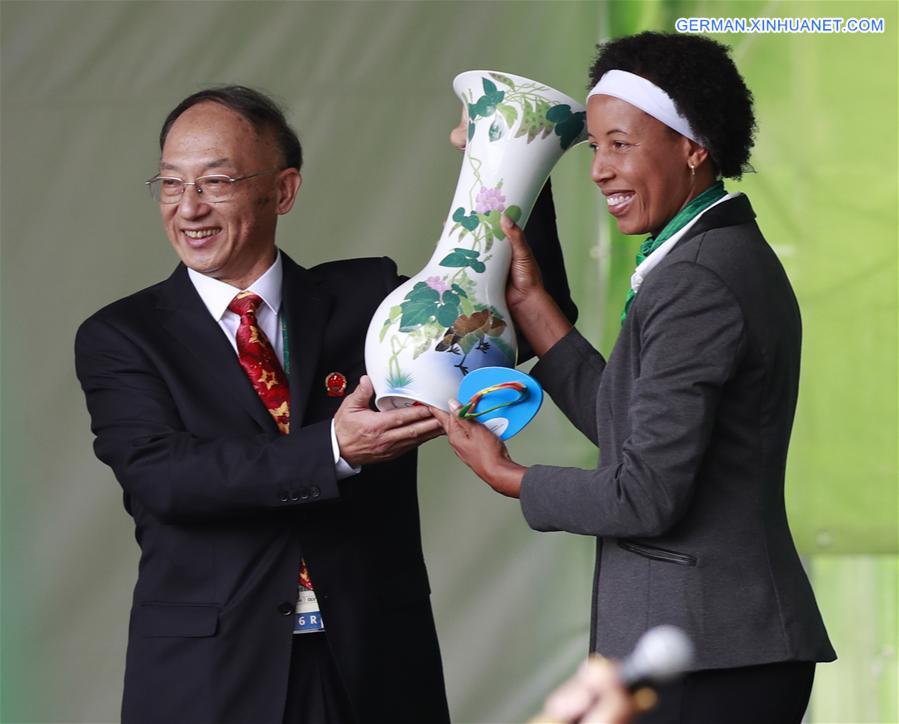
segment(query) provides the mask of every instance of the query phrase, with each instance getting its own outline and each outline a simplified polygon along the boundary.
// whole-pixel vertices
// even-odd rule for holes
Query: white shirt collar
[[[228,306],[236,294],[242,290],[226,283],[188,268],[188,275],[197,292],[214,319],[220,320],[226,311]],[[277,316],[281,305],[283,276],[281,254],[279,249],[274,263],[257,279],[247,289],[257,294],[262,298],[264,303]]]
[[[648,274],[656,267],[681,239],[705,213],[716,206],[742,194],[739,192],[727,194],[699,213],[677,232],[664,242],[643,261],[635,270],[632,275],[630,284],[633,291],[637,292]]]

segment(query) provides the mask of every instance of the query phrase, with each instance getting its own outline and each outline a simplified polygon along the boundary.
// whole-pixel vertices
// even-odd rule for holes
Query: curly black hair
[[[727,47],[704,36],[651,32],[644,32],[636,35],[619,38],[597,45],[597,55],[590,71],[590,85],[591,89],[607,71],[616,69],[633,73],[647,79],[665,91],[673,99],[678,110],[689,122],[691,126],[706,142],[711,158],[721,176],[739,179],[748,162],[756,128],[752,94],[732,61]]]

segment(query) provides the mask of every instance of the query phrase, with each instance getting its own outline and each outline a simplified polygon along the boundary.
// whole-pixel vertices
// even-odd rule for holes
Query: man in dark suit
[[[125,508],[134,519],[141,557],[130,622],[123,704],[125,722],[252,722],[447,721],[449,717],[420,538],[415,448],[441,431],[426,407],[379,413],[369,409],[372,387],[364,374],[363,345],[368,322],[383,297],[402,281],[389,259],[356,259],[302,269],[274,245],[277,217],[291,210],[300,186],[301,148],[278,106],[250,88],[230,87],[194,93],[171,112],[162,129],[160,173],[149,181],[169,239],[182,262],[168,279],[103,308],[80,326],[76,341],[76,366],[91,416],[97,457],[111,466],[124,491]],[[568,297],[548,195],[550,246],[543,256],[560,270],[547,276]],[[347,380],[360,383],[347,394]]]

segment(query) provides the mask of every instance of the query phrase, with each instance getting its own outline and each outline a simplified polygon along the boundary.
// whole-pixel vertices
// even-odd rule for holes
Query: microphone
[[[672,625],[662,625],[650,629],[641,636],[632,652],[621,662],[608,661],[594,655],[579,669],[578,673],[564,683],[546,699],[543,712],[530,720],[529,724],[576,724],[589,714],[596,715],[594,708],[606,703],[609,707],[601,714],[617,722],[630,721],[637,713],[651,710],[657,704],[657,693],[649,686],[669,682],[685,672],[693,660],[694,646],[683,630]],[[624,696],[624,688],[632,696]]]
[[[619,664],[619,676],[622,683],[632,692],[648,684],[663,684],[673,680],[683,673],[693,661],[694,649],[692,642],[683,630],[671,625],[660,625],[645,632],[638,641],[633,652]]]

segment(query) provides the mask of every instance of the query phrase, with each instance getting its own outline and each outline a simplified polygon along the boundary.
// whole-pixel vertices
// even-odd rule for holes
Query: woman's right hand
[[[449,405],[449,413],[433,406],[427,408],[442,426],[456,455],[482,479],[497,492],[509,497],[519,498],[521,483],[527,468],[512,461],[503,442],[484,425],[457,416],[461,406],[457,400],[450,400]]]

